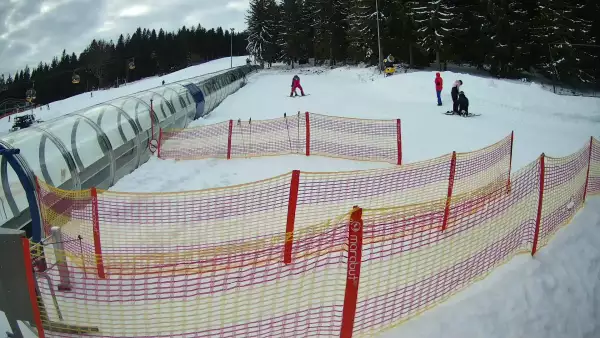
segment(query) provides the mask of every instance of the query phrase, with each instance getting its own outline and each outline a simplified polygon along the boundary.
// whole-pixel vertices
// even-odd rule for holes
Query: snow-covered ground
[[[192,125],[210,124],[231,119],[267,119],[302,111],[350,117],[402,119],[404,162],[418,161],[455,151],[466,152],[484,147],[515,131],[513,171],[535,160],[542,152],[555,157],[571,154],[584,146],[592,135],[600,136],[600,99],[562,96],[546,91],[537,84],[500,80],[444,71],[444,107],[436,107],[433,72],[416,72],[384,78],[370,68],[340,68],[329,70],[318,68],[304,68],[293,70],[277,68],[262,71],[249,77],[249,84],[228,98],[206,118],[196,121]],[[555,238],[533,258],[526,255],[518,257],[442,305],[386,333],[382,337],[554,337],[577,338],[600,337],[600,199],[594,196],[569,226],[559,232]],[[116,184],[111,190],[149,192],[189,190],[245,183],[281,174],[296,169],[307,171],[336,171],[384,167],[389,165],[303,156],[277,157],[228,160],[176,161],[152,159]],[[469,98],[471,111],[483,115],[467,119],[442,114],[451,108],[450,87],[457,78],[464,81],[463,90]],[[289,98],[291,79],[294,74],[299,74],[307,97]],[[124,95],[121,88],[115,90],[115,96]],[[74,107],[83,98],[72,98]],[[69,107],[68,100],[64,100],[63,107]],[[156,86],[152,84],[134,91]]]
[[[47,121],[54,118],[88,107],[120,97],[156,87],[161,86],[163,80],[167,83],[174,82],[206,74],[229,69],[231,64],[231,59],[228,57],[215,60],[198,65],[186,68],[160,77],[156,76],[129,83],[126,85],[108,90],[93,91],[92,96],[87,92],[59,101],[53,102],[49,105],[49,109],[45,106],[32,110],[37,119]],[[30,113],[32,111],[27,111],[11,116],[11,120],[7,117],[0,119],[0,135],[7,133],[12,126],[14,117]],[[233,67],[245,65],[247,56],[233,57]]]

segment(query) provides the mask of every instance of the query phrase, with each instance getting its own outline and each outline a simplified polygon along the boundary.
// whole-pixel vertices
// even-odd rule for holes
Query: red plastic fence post
[[[161,142],[162,144],[163,132],[161,127],[159,130],[159,136],[157,150],[157,157],[160,158],[161,150]]]
[[[442,231],[446,230],[450,211],[451,199],[452,198],[454,181],[456,168],[456,154],[455,150],[452,154],[450,169],[449,179],[446,203],[445,208],[443,222],[442,227]]]
[[[362,256],[363,230],[362,209],[355,206],[351,215],[348,227],[348,252],[347,275],[344,302],[342,316],[342,322],[340,334],[340,338],[351,338],[353,333],[357,302],[359,285]]]
[[[532,256],[534,256],[537,250],[537,246],[539,238],[540,227],[541,223],[543,202],[544,189],[545,173],[545,155],[543,152],[540,158],[540,177],[539,181],[540,183],[539,190],[539,194],[538,207],[536,219],[536,225],[534,235],[532,251]]]
[[[397,158],[397,164],[400,165],[402,164],[402,144],[401,125],[401,120],[399,119],[397,119],[397,124],[396,122],[397,130],[397,149],[398,153]]]
[[[507,193],[510,193],[511,189],[511,179],[512,161],[513,153],[514,135],[514,131],[512,131],[511,134],[510,154],[509,167],[508,175],[507,188]]]
[[[305,116],[306,134],[306,156],[310,156],[310,123],[309,112],[305,112]]]
[[[35,285],[33,273],[34,272],[32,262],[30,244],[29,240],[26,238],[22,238],[23,254],[24,259],[25,263],[25,268],[27,284],[28,291],[30,296],[30,300],[33,311],[33,315],[35,324],[37,328],[39,338],[44,338],[45,334],[42,321],[41,314],[38,302],[38,297]]]
[[[288,210],[286,228],[285,242],[284,249],[284,263],[289,265],[292,261],[292,256],[293,238],[298,197],[299,189],[300,171],[295,169],[292,173],[289,198],[288,205]]]
[[[227,154],[227,158],[228,160],[231,159],[231,154],[232,140],[233,124],[233,120],[229,120],[229,124],[228,139]]]
[[[588,156],[588,166],[586,175],[585,188],[584,186],[583,202],[587,201],[586,200],[587,192],[588,191],[589,177],[591,162],[591,157],[593,149],[593,137],[594,136],[590,137],[589,153]]]
[[[95,187],[91,187],[92,213],[93,231],[93,235],[95,254],[96,264],[99,278],[103,279],[106,278],[103,261],[101,243],[100,237],[99,214],[97,191]]]

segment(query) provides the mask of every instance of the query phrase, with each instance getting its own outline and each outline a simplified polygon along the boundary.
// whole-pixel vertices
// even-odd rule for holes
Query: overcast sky
[[[156,29],[163,28],[168,31],[184,26],[194,26],[200,23],[205,29],[220,26],[226,29],[231,27],[237,30],[245,30],[245,15],[248,8],[249,0],[0,0],[0,73],[10,73],[14,76],[15,70],[24,68],[25,64],[34,69],[40,61],[50,62],[55,55],[60,55],[65,48],[68,53],[75,52],[78,56],[93,38],[113,39],[115,43],[120,34],[134,33],[137,27]]]

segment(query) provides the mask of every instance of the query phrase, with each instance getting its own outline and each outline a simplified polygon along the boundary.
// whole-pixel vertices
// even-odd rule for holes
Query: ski
[[[466,117],[466,118],[470,117],[474,117],[481,116],[481,114],[476,114],[470,113],[466,116],[460,115],[456,113],[449,111],[448,111],[443,114],[448,115],[450,115],[448,116],[455,115],[461,117]]]

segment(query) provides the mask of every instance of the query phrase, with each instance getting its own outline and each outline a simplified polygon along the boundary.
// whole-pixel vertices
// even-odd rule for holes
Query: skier
[[[465,95],[463,91],[460,91],[459,96],[457,101],[458,107],[458,111],[461,116],[466,117],[469,115],[468,106],[469,108],[469,101],[467,97]]]
[[[436,90],[437,94],[438,106],[442,106],[441,91],[442,93],[443,87],[443,78],[442,78],[440,73],[438,71],[436,74],[435,82]]]
[[[300,79],[298,75],[296,75],[293,77],[292,86],[291,84],[292,89],[289,97],[298,96],[296,89],[300,89],[302,97],[303,96],[305,96],[305,94],[302,87],[300,83]]]
[[[453,85],[451,92],[451,94],[453,102],[453,108],[452,112],[455,113],[459,113],[458,108],[458,99],[460,86],[464,85],[463,84],[462,80],[457,80]]]

